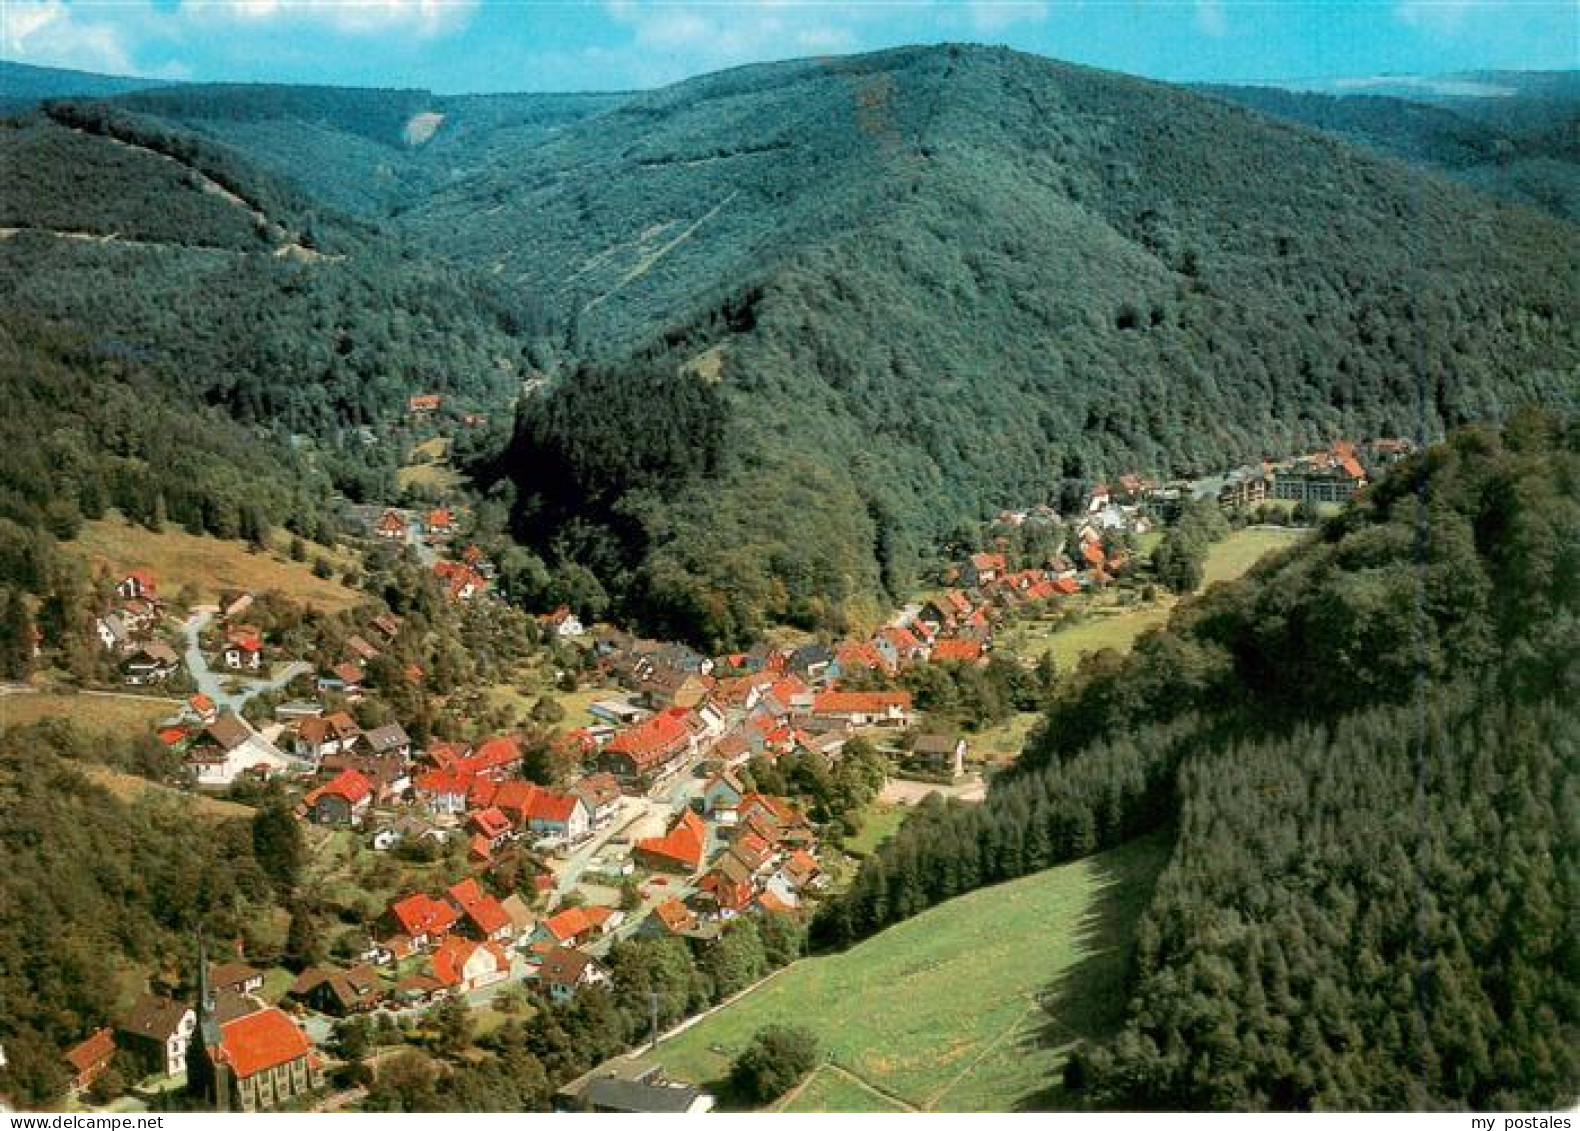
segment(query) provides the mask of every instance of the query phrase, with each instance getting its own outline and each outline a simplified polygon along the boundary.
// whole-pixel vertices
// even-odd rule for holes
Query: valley
[[[991,46],[949,44],[744,66],[645,91],[480,95],[257,83],[143,83],[0,62],[0,447],[0,847],[8,862],[0,952],[0,1102],[49,1110],[575,1111],[1526,1110],[1570,1103],[1577,1089],[1572,798],[1580,231],[1573,223],[1572,76],[1504,75],[1497,98],[1176,86]],[[256,1072],[236,1059],[254,1030],[279,1054]],[[169,1056],[202,1017],[220,1028]]]

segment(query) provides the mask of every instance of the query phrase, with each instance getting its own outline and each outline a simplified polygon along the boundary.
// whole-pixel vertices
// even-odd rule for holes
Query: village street
[[[281,689],[299,676],[312,671],[311,665],[303,661],[293,661],[279,668],[269,680],[248,679],[236,673],[216,672],[210,666],[200,647],[200,635],[213,619],[215,612],[211,607],[195,611],[183,624],[184,661],[200,692],[208,696],[220,710],[229,710],[239,715],[245,703],[256,695]],[[242,689],[233,693],[226,691],[225,685],[233,682],[246,684]]]

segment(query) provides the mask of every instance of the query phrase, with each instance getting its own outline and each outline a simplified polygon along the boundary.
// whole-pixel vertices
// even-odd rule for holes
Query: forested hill
[[[273,184],[282,229],[313,250],[356,245],[343,264],[276,262],[266,256],[127,264],[127,250],[72,243],[14,265],[54,318],[89,318],[180,355],[191,372],[244,371],[203,386],[203,395],[252,421],[281,415],[293,430],[320,432],[374,417],[419,382],[506,403],[521,376],[551,375],[547,395],[525,403],[512,448],[482,471],[515,487],[518,533],[551,559],[588,565],[626,613],[660,628],[719,643],[749,639],[775,619],[832,629],[908,589],[925,552],[963,520],[1054,497],[1063,479],[1201,470],[1350,437],[1446,428],[1533,401],[1572,401],[1576,383],[1580,230],[1211,96],[998,49],[936,46],[742,68],[639,94],[438,98],[424,92],[204,86],[133,92],[102,106],[52,109],[168,132],[197,159],[241,162],[247,185]],[[223,340],[193,345],[160,311],[189,300],[226,328]],[[111,280],[128,270],[153,281],[123,300]],[[91,209],[119,210],[76,185],[66,197]],[[328,303],[340,310],[328,334],[309,317]],[[601,399],[568,389],[577,379],[614,392]],[[230,343],[268,342],[238,359]]]
[[[1571,925],[1580,906],[1580,863],[1574,825],[1580,766],[1580,436],[1573,419],[1525,413],[1500,432],[1471,428],[1406,464],[1313,538],[1182,608],[1124,659],[1109,651],[1089,658],[1050,709],[1015,774],[997,781],[984,805],[925,803],[863,868],[850,893],[822,907],[815,928],[825,943],[862,936],[958,893],[1082,856],[1158,828],[1175,829],[1175,851],[1140,925],[1126,1023],[1113,1038],[1079,1049],[1058,1088],[1061,1103],[1125,1110],[1563,1109],[1580,1093],[1580,951]]]
[[[241,84],[188,84],[132,94],[115,100],[117,107],[165,122],[204,139],[234,149],[328,205],[350,215],[379,219],[411,208],[442,187],[476,173],[482,167],[513,162],[567,126],[618,105],[626,96],[618,94],[516,94],[441,96],[425,91]]]
[[[1270,116],[1328,131],[1365,146],[1440,172],[1495,197],[1537,208],[1569,220],[1580,219],[1580,72],[1452,76],[1440,81],[1369,82],[1360,88],[1341,91],[1297,91],[1258,87],[1208,86],[1200,89]]]
[[[3,429],[13,437],[0,481],[0,556],[15,567],[7,576],[30,587],[46,580],[40,562],[47,540],[113,504],[135,518],[230,536],[280,523],[304,533],[326,530],[331,484],[354,498],[390,498],[398,454],[384,440],[387,425],[404,413],[411,392],[444,392],[458,405],[499,412],[514,396],[524,367],[524,302],[514,295],[324,208],[293,186],[263,173],[243,156],[135,114],[97,104],[60,103],[0,123],[0,323],[0,389],[12,410]]]
[[[1484,197],[1322,136],[1187,91],[997,50],[943,47],[731,71],[636,98],[538,147],[525,162],[457,184],[402,220],[441,251],[543,293],[568,319],[568,346],[618,372],[681,369],[715,386],[726,422],[715,471],[621,499],[615,536],[602,540],[580,523],[566,544],[662,623],[693,623],[714,640],[744,639],[768,616],[834,623],[884,582],[902,592],[922,548],[962,519],[1051,496],[1061,478],[1214,467],[1352,436],[1410,431],[1421,414],[1429,431],[1503,413],[1520,402],[1573,398],[1577,352],[1576,228]],[[553,546],[532,505],[541,428],[528,418],[513,460],[528,508],[522,530]],[[594,430],[626,435],[645,426],[641,405],[626,419],[615,404],[570,425],[569,447],[597,448]]]
[[[81,71],[29,65],[8,60],[0,60],[0,114],[21,112],[35,107],[46,100],[62,98],[105,98],[125,93],[169,85],[167,81],[107,75]]]

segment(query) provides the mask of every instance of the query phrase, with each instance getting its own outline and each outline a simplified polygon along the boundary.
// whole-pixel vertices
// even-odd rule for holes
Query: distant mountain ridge
[[[904,591],[934,543],[963,520],[1056,496],[1061,482],[1139,469],[1186,472],[1354,436],[1445,428],[1532,401],[1572,402],[1576,391],[1579,229],[1362,151],[1345,141],[1206,94],[997,49],[946,46],[745,67],[638,94],[437,98],[424,92],[198,87],[124,94],[105,106],[237,158],[320,208],[326,238],[355,231],[357,245],[490,295],[494,326],[459,358],[512,354],[505,367],[533,375],[513,445],[486,470],[513,485],[519,535],[551,559],[588,566],[630,615],[717,643],[748,638],[773,619],[833,627]],[[1480,158],[1485,135],[1430,108],[1412,108],[1393,145],[1426,136]],[[397,355],[396,375],[444,369],[469,390],[503,389],[499,374],[458,373],[456,357]],[[610,397],[603,406],[565,394],[571,382],[625,376],[649,399]],[[653,428],[673,420],[675,445],[613,444]],[[627,490],[611,492],[605,467],[640,453]],[[550,457],[572,471],[547,495],[538,473]],[[402,378],[383,373],[379,403],[391,403]],[[697,411],[717,415],[717,430],[684,423]],[[454,321],[440,342],[467,339]],[[706,450],[677,450],[694,433]]]

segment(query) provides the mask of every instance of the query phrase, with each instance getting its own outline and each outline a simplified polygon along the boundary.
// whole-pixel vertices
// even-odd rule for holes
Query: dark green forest
[[[132,345],[172,388],[243,420],[309,438],[338,488],[367,499],[387,485],[392,456],[355,432],[388,420],[411,391],[434,389],[504,417],[527,382],[508,447],[467,453],[483,487],[515,500],[514,529],[557,570],[592,571],[586,605],[710,644],[743,644],[777,621],[830,631],[864,620],[909,588],[944,534],[1003,508],[1054,500],[1061,484],[1134,470],[1182,474],[1374,434],[1431,434],[1533,403],[1573,403],[1579,349],[1574,227],[1199,93],[994,49],[946,46],[750,67],[632,95],[439,98],[425,92],[198,85],[50,103],[2,133],[11,164],[43,165],[0,195],[5,226],[27,229],[0,244],[6,303]],[[570,412],[540,446],[541,422],[575,400],[570,384],[642,378],[657,416]],[[612,490],[597,465],[628,444],[649,450],[701,442]],[[1468,140],[1517,125],[1465,119]],[[110,243],[62,237],[61,231],[117,235]],[[205,188],[210,180],[242,199],[245,209]],[[599,455],[566,466],[565,450]]]
[[[1167,628],[1144,636],[1129,657],[1097,653],[1059,693],[1013,774],[995,784],[985,805],[925,804],[863,868],[850,893],[823,906],[813,928],[819,945],[842,945],[962,892],[1085,855],[1155,828],[1175,829],[1175,851],[1141,927],[1126,1025],[1116,1039],[1080,1050],[1063,1084],[1079,1102],[1110,1108],[1228,1109],[1550,1107],[1570,1103],[1580,1086],[1580,989],[1572,924],[1576,909],[1576,644],[1580,642],[1580,434],[1571,420],[1529,412],[1501,432],[1473,427],[1406,464],[1310,541],[1181,607]]]

